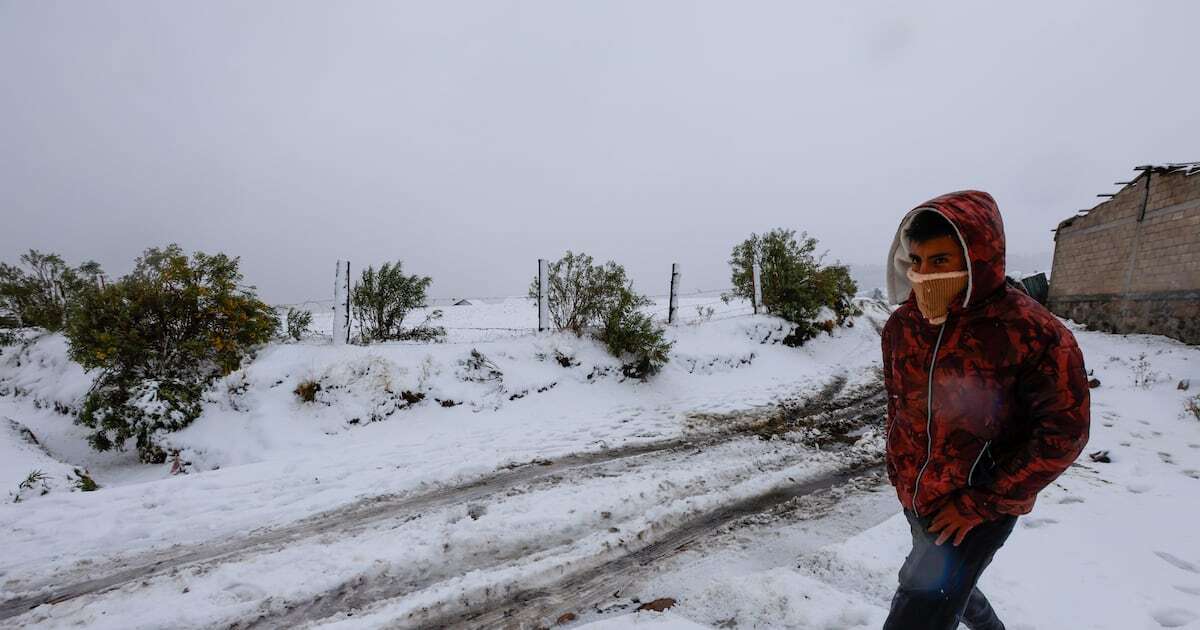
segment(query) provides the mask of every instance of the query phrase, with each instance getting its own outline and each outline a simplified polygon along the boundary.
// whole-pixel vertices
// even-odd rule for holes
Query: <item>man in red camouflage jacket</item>
[[[999,210],[990,195],[976,190],[947,194],[919,206],[903,218],[888,258],[888,291],[893,303],[904,300],[888,321],[882,333],[883,371],[888,400],[886,431],[886,468],[912,530],[913,548],[902,567],[885,630],[953,630],[962,621],[973,630],[1002,630],[1004,626],[975,584],[1021,515],[1031,511],[1038,493],[1069,467],[1087,442],[1089,427],[1089,391],[1082,355],[1071,332],[1041,305],[1006,281],[1004,230]]]

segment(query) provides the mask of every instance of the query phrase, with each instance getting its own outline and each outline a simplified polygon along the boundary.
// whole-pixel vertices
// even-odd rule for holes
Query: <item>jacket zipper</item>
[[[971,486],[974,471],[978,465],[987,449],[990,444],[990,440],[987,440],[984,445],[972,466],[969,473],[967,481],[967,487]]]
[[[914,487],[912,502],[915,516],[920,517],[919,507],[917,503],[920,481],[931,458],[932,450],[932,438],[931,425],[932,421],[933,383],[933,376],[938,352],[947,322],[942,322],[931,358],[928,380],[927,393],[927,423],[926,427],[927,439],[927,454],[926,459],[919,472]]]
[[[889,422],[885,439],[885,453],[890,449],[890,437],[895,427],[896,422],[894,417],[888,417]],[[885,369],[892,370],[895,361],[893,357],[892,363],[893,365],[885,366]],[[897,396],[893,396],[894,399]],[[890,395],[893,395],[889,392]]]

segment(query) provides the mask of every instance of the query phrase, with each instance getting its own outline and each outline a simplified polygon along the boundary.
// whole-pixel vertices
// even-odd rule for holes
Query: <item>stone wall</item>
[[[1181,171],[1148,170],[1110,199],[1083,216],[1064,221],[1058,228],[1048,304],[1055,314],[1086,324],[1095,329],[1121,333],[1141,332],[1167,335],[1194,344],[1200,344],[1200,172],[1189,175]],[[1149,177],[1149,195],[1145,186]]]

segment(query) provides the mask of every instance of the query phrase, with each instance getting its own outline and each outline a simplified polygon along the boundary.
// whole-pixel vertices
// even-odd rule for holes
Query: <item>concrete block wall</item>
[[[1145,173],[1085,216],[1066,221],[1058,228],[1048,304],[1055,313],[1109,332],[1142,332],[1168,335],[1188,342],[1200,344],[1200,174],[1151,172],[1148,198]]]

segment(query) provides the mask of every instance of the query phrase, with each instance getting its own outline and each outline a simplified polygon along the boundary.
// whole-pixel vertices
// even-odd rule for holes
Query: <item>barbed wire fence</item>
[[[675,262],[671,268],[669,292],[644,295],[656,302],[651,310],[642,310],[656,322],[670,326],[695,326],[754,315],[761,310],[758,286],[759,274],[757,267],[753,269],[754,299],[748,300],[735,294],[733,287],[682,291],[680,266]],[[443,330],[460,333],[438,342],[442,344],[467,344],[524,337],[555,330],[544,307],[548,297],[543,289],[541,296],[519,295],[462,296],[427,296],[425,306],[412,310],[413,315],[440,310],[445,314],[447,309],[513,301],[527,302],[533,322],[528,326],[502,326],[438,324]],[[313,313],[313,321],[306,333],[306,338],[331,342],[352,339],[351,331],[355,324],[349,297],[352,285],[348,261],[338,261],[333,297],[308,299],[272,305],[284,318],[292,308]],[[545,284],[545,261],[539,260],[539,276]],[[659,307],[657,300],[668,300],[667,307]],[[343,318],[343,328],[334,326],[338,318]],[[424,344],[418,341],[388,343]],[[698,303],[693,300],[707,298]]]

